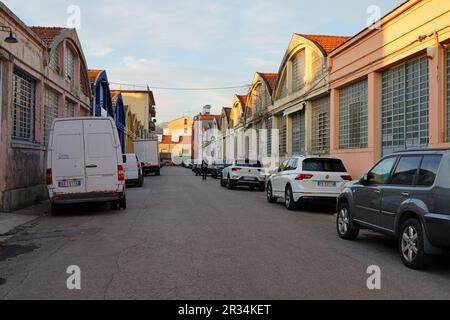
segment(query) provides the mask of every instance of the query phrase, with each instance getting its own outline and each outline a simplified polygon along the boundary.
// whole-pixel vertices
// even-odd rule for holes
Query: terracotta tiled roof
[[[237,95],[238,98],[243,106],[246,107],[247,105],[247,96],[239,95]]]
[[[269,93],[272,93],[274,89],[278,75],[277,73],[259,73],[259,74],[267,83],[271,92]]]
[[[91,85],[93,84],[101,72],[103,72],[103,70],[88,70],[89,81]]]
[[[318,45],[322,47],[324,51],[328,54],[341,45],[351,38],[352,37],[342,36],[322,35],[300,34],[298,35],[301,36],[310,40],[317,43]]]
[[[57,35],[58,35],[66,28],[58,27],[47,27],[33,26],[29,28],[48,46],[50,46]]]

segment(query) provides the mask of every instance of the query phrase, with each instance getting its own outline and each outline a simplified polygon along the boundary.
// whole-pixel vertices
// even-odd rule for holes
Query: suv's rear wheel
[[[418,270],[426,268],[428,264],[429,260],[429,256],[426,255],[424,248],[424,236],[422,227],[420,221],[416,219],[409,219],[403,224],[399,238],[399,249],[401,258],[403,262],[407,267]]]
[[[270,203],[275,203],[277,202],[277,198],[273,196],[273,190],[272,185],[270,182],[267,187],[267,201]]]
[[[228,190],[232,190],[233,188],[233,184],[230,177],[228,177],[227,180],[227,186]]]
[[[340,238],[347,240],[356,240],[360,232],[359,228],[354,227],[351,219],[349,206],[346,202],[339,205],[337,221],[337,231]]]
[[[294,199],[292,188],[290,185],[288,185],[285,192],[285,204],[287,209],[291,211],[296,210],[298,206]]]

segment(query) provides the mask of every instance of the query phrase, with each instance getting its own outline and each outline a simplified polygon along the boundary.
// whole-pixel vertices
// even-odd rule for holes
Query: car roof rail
[[[424,148],[420,149],[414,149],[397,151],[392,154],[395,154],[407,153],[416,152],[443,152],[450,151],[450,148]]]

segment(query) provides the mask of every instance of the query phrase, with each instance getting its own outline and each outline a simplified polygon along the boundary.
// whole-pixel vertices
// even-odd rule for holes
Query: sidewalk
[[[32,222],[43,216],[50,211],[48,202],[45,202],[17,211],[13,213],[4,213],[0,212],[0,244],[8,237],[12,235],[17,231],[24,225]]]

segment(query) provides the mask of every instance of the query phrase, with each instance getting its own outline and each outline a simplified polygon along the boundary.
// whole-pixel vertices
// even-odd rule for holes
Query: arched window
[[[305,83],[305,50],[302,50],[296,54],[295,55],[292,60],[292,88],[293,92],[299,91],[300,90],[304,87]]]

